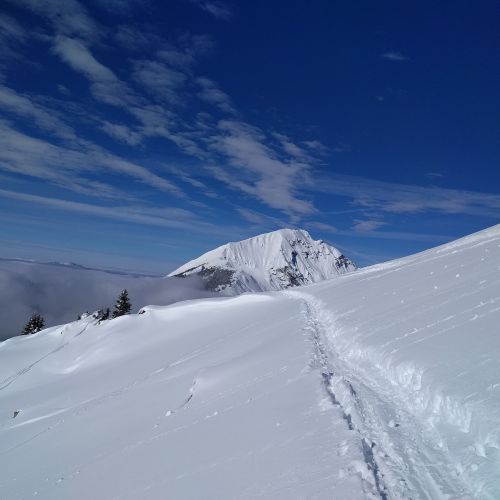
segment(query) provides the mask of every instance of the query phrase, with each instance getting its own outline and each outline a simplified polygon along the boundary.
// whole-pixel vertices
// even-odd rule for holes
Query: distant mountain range
[[[132,272],[122,270],[91,267],[72,262],[64,262],[52,261],[44,262],[31,259],[13,258],[4,258],[0,257],[0,262],[15,262],[48,266],[52,266],[61,267],[78,270],[82,270],[95,271],[107,273],[121,276],[140,277],[146,277],[157,278],[161,276],[153,274]]]

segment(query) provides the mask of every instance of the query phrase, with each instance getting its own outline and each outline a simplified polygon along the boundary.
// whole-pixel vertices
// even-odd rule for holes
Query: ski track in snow
[[[9,386],[22,376],[29,372],[32,368],[50,356],[55,354],[60,351],[70,343],[70,340],[62,342],[63,343],[50,351],[46,354],[23,368],[12,375],[6,378],[0,382],[0,391],[8,387]],[[88,322],[84,327],[84,328],[74,335],[75,337],[83,334],[90,324]]]
[[[321,370],[324,385],[332,404],[340,407],[348,428],[359,435],[366,466],[372,475],[376,490],[381,500],[414,499],[446,499],[463,500],[475,498],[457,476],[453,462],[442,445],[443,441],[436,431],[418,420],[387,381],[377,377],[375,369],[368,377],[357,368],[339,356],[331,339],[335,326],[335,320],[320,300],[304,292],[286,291],[288,296],[301,302],[306,318],[306,327],[311,333],[316,352],[312,364]]]

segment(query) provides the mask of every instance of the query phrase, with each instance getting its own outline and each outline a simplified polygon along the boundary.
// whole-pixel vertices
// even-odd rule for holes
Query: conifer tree
[[[97,311],[93,313],[92,317],[96,319],[99,322],[96,324],[100,324],[103,321],[108,320],[110,316],[110,310],[111,309],[108,308],[104,309],[100,309]]]
[[[110,310],[111,309],[107,308],[106,309],[102,315],[100,319],[100,321],[104,321],[109,319],[110,315]]]
[[[20,335],[27,335],[36,333],[40,331],[44,328],[45,323],[43,317],[37,313],[33,313],[23,329]]]
[[[128,292],[125,288],[120,294],[117,300],[113,313],[112,317],[114,318],[125,315],[129,313],[131,309],[131,304],[128,296]]]

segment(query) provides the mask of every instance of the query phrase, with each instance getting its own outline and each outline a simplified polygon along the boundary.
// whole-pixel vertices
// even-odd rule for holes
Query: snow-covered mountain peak
[[[249,291],[258,291],[277,290],[324,280],[356,269],[355,265],[336,248],[320,240],[313,240],[307,231],[299,229],[281,229],[237,242],[230,242],[206,253],[173,271],[169,276],[184,277],[193,274],[199,274],[204,277],[209,288],[220,291],[225,290],[230,293],[237,293]]]

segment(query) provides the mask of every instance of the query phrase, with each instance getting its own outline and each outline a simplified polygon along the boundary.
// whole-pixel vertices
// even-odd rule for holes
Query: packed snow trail
[[[286,294],[302,303],[309,327],[313,331],[318,357],[333,404],[341,407],[348,426],[359,435],[368,469],[372,472],[376,487],[381,499],[428,499],[443,498],[468,499],[474,496],[456,476],[451,459],[436,444],[443,439],[430,429],[424,427],[399,398],[387,388],[387,382],[377,376],[376,372],[364,373],[355,366],[339,358],[331,332],[336,328],[334,319],[323,302],[312,295],[303,292],[293,291]]]
[[[326,345],[325,344],[325,333],[329,326],[325,324],[321,316],[322,310],[318,311],[317,307],[319,303],[314,297],[300,292],[284,292],[293,299],[299,299],[302,304],[306,319],[306,324],[305,329],[311,332],[311,336],[314,348],[312,366],[320,369],[325,390],[333,406],[339,407],[347,427],[351,431],[356,431],[361,437],[360,443],[367,469],[373,476],[371,483],[375,485],[375,489],[382,500],[388,500],[388,495],[380,475],[379,468],[375,460],[373,453],[374,443],[368,440],[360,429],[354,425],[351,413],[341,403],[337,398],[334,389],[333,380],[337,375]],[[352,386],[349,384],[351,395],[356,395]]]

